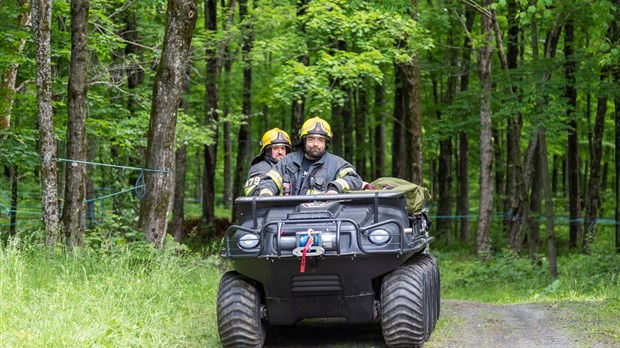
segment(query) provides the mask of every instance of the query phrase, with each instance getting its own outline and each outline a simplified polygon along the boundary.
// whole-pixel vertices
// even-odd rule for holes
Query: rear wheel
[[[421,347],[429,336],[434,327],[439,315],[439,273],[435,258],[429,254],[415,255],[401,266],[389,274],[383,279],[381,291],[381,314],[380,321],[385,342],[390,347]]]
[[[435,257],[429,254],[423,254],[414,260],[414,262],[423,265],[425,271],[430,282],[431,302],[430,300],[431,309],[430,332],[433,330],[439,317],[440,311],[440,275],[438,266]]]
[[[253,282],[234,271],[229,271],[222,276],[218,290],[217,303],[217,318],[220,340],[223,347],[263,347],[266,335],[266,325],[261,318],[261,295],[259,290]]]

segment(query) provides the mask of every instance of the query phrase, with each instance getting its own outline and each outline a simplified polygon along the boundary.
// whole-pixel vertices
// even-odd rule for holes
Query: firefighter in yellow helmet
[[[313,117],[304,122],[299,132],[299,136],[302,146],[300,150],[292,153],[281,160],[261,179],[258,189],[258,194],[262,196],[269,196],[281,194],[287,195],[324,194],[335,194],[342,193],[352,190],[360,190],[362,186],[362,180],[352,165],[340,157],[328,152],[327,148],[333,136],[330,126],[326,121],[318,117]]]
[[[260,142],[260,146],[259,155],[254,158],[251,162],[251,167],[248,172],[248,176],[244,188],[246,196],[254,195],[257,187],[260,182],[260,178],[270,170],[279,161],[292,151],[292,145],[288,133],[278,128],[274,128],[264,133]]]

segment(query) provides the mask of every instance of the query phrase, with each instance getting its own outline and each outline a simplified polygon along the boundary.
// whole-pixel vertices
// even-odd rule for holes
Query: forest
[[[233,264],[220,256],[227,227],[241,219],[235,200],[241,197],[251,161],[260,152],[262,134],[275,127],[285,130],[297,143],[303,121],[317,116],[329,122],[333,136],[328,150],[352,164],[365,183],[392,176],[426,187],[433,198],[426,202],[433,240],[429,247],[439,272],[433,278],[441,292],[441,315],[426,346],[513,346],[610,347],[620,345],[620,222],[620,0],[32,0],[1,0],[0,13],[0,347],[98,346],[183,347],[215,347],[223,345],[218,311],[221,283]],[[379,326],[297,326],[268,337],[266,347],[315,346],[384,347],[385,343]]]
[[[220,0],[101,0],[43,1],[13,0],[0,4],[0,168],[0,231],[3,241],[36,230],[47,245],[85,246],[103,234],[127,240],[144,239],[161,248],[168,234],[178,242],[203,242],[235,219],[234,199],[240,197],[250,161],[258,153],[261,134],[274,126],[285,130],[295,139],[303,120],[317,115],[329,121],[335,134],[329,150],[347,159],[366,182],[389,175],[428,187],[433,197],[428,205],[438,243],[472,245],[481,259],[503,249],[534,258],[543,251],[553,261],[560,247],[586,254],[599,237],[609,241],[611,251],[620,252],[620,62],[620,0],[514,0],[372,1],[316,0],[277,1]]]

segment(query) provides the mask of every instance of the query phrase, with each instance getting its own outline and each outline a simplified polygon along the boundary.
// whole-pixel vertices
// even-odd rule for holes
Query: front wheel
[[[221,343],[224,348],[231,347],[263,347],[266,335],[266,326],[261,317],[261,293],[254,283],[234,271],[229,271],[224,274],[221,279],[218,291],[217,302],[217,315],[218,329]]]

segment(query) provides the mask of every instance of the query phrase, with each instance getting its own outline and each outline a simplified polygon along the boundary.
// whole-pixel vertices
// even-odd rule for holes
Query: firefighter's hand
[[[329,190],[325,193],[330,195],[334,194],[338,194],[338,191],[331,189],[333,190]]]

